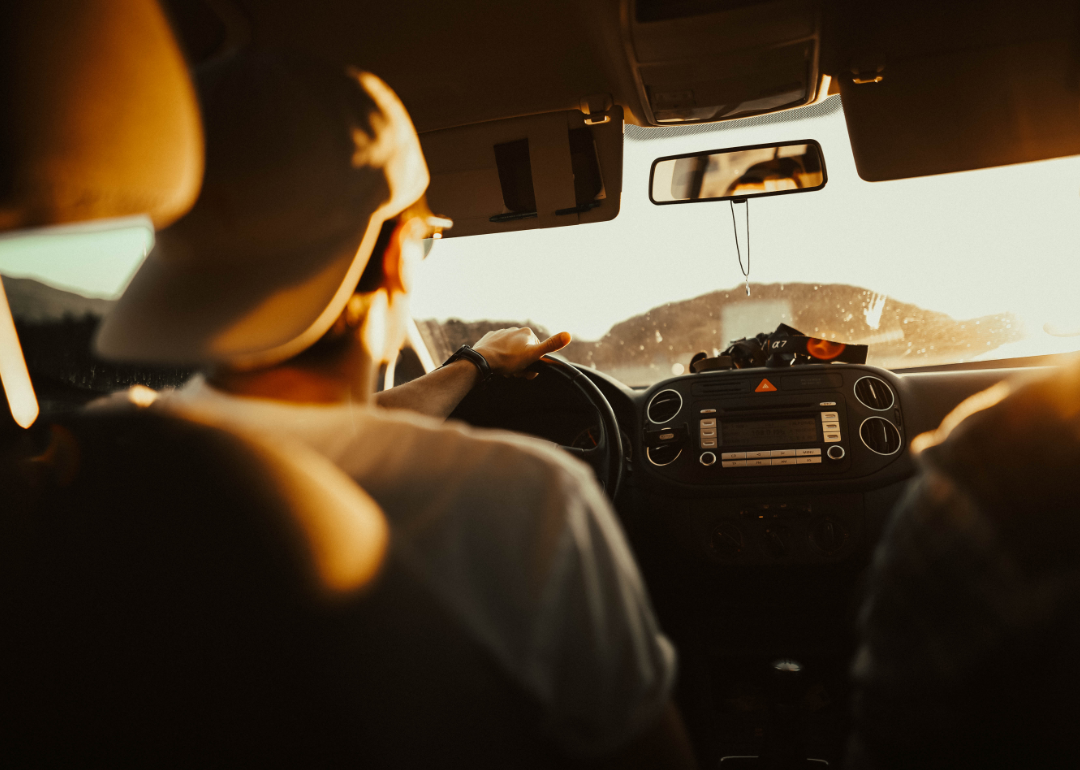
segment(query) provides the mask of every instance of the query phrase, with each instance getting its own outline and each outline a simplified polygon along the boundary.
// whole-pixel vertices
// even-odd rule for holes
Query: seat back
[[[338,764],[357,758],[360,733],[339,664],[346,652],[339,607],[361,595],[365,586],[330,586],[309,515],[315,506],[333,502],[319,489],[310,497],[276,460],[268,460],[240,437],[145,409],[73,415],[53,425],[50,446],[35,458],[5,457],[0,528],[0,607],[6,646],[0,690],[0,753],[10,761],[57,766],[101,765]],[[370,529],[377,548],[353,550],[355,559],[379,560],[386,533],[376,525]],[[358,516],[379,516],[377,508],[358,491],[355,500],[337,500]]]
[[[538,700],[522,691],[476,638],[386,544],[386,532],[369,520],[379,513],[362,493],[326,495],[337,482],[353,483],[336,471],[313,473],[294,457],[311,459],[296,445],[270,458],[249,440],[149,408],[77,412],[52,424],[49,446],[35,455],[0,459],[0,613],[5,629],[5,655],[0,661],[0,756],[13,765],[81,766],[85,764],[167,766],[221,765],[520,768],[564,766],[545,732]],[[346,522],[322,510],[348,508]],[[285,478],[297,464],[305,471],[291,481]],[[355,518],[369,523],[349,528]]]

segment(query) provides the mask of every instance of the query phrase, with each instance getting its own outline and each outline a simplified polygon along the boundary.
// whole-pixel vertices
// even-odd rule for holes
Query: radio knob
[[[834,444],[828,448],[826,453],[829,459],[837,461],[843,459],[845,455],[845,451],[842,446]]]
[[[704,466],[710,466],[716,463],[717,459],[716,455],[712,452],[703,452],[699,458],[699,462]]]

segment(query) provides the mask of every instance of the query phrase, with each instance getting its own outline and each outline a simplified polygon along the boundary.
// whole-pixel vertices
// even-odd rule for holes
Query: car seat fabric
[[[47,460],[0,463],[4,507],[0,522],[0,615],[5,620],[5,654],[0,671],[0,753],[8,766],[122,765],[175,766],[215,765],[412,767],[429,766],[507,767],[559,766],[559,760],[538,735],[539,708],[507,679],[490,658],[390,552],[374,585],[347,592],[327,590],[292,507],[264,466],[233,434],[151,410],[105,410],[70,415],[56,423]]]
[[[947,418],[933,445],[921,454],[922,473],[897,511],[873,564],[862,620],[862,642],[854,666],[856,691],[852,767],[1072,767],[1077,759],[1070,739],[1080,715],[1076,694],[1080,681],[1073,659],[1080,640],[1080,510],[1073,483],[1080,460],[1080,367],[1075,366],[1006,394],[1006,388],[976,397],[988,406],[961,421]]]
[[[344,642],[333,621],[333,599],[321,586],[312,558],[287,501],[276,497],[265,469],[229,434],[189,422],[133,411],[67,417],[54,428],[60,437],[50,466],[5,463],[5,489],[22,486],[21,506],[6,506],[2,520],[2,604],[7,650],[0,689],[4,712],[0,753],[14,764],[172,765],[305,762],[336,765],[355,753],[358,731],[345,710],[341,674],[331,668]]]

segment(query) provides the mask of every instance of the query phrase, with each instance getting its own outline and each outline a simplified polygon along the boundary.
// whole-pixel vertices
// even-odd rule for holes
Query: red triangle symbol
[[[763,379],[758,385],[755,389],[755,392],[774,392],[778,389],[767,379]]]

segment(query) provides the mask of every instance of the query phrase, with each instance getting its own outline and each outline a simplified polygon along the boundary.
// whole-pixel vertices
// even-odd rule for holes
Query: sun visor
[[[853,56],[851,69],[837,75],[854,158],[859,176],[868,181],[883,181],[985,168],[1080,154],[1080,63],[1076,39],[1077,19],[1065,13],[1060,24],[1043,23],[1041,33],[1012,26],[1008,38],[940,51],[915,50],[883,52],[887,46]]]
[[[431,177],[427,195],[431,209],[454,220],[454,227],[443,235],[451,237],[582,224],[611,220],[619,213],[622,184],[623,152],[623,110],[618,105],[588,112],[569,110],[489,122],[421,134],[420,139]]]

